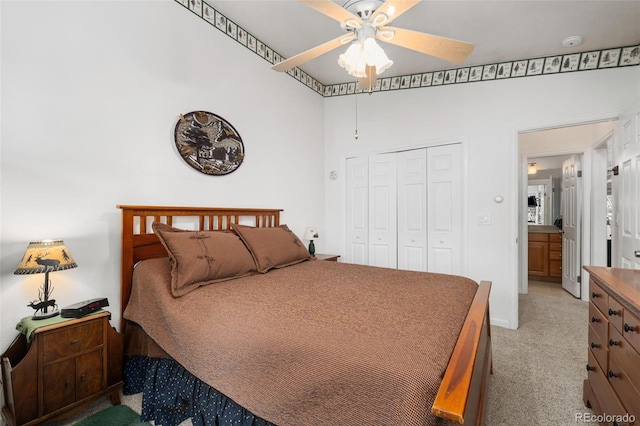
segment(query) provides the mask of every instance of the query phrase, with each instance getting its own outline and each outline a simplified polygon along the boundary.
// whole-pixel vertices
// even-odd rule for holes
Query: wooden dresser
[[[2,356],[2,377],[5,405],[2,409],[2,416],[9,425],[33,425],[65,417],[86,407],[101,397],[109,395],[113,404],[120,404],[120,390],[122,386],[122,367],[123,337],[109,325],[110,313],[105,311],[76,319],[72,319],[36,328],[28,342],[24,334],[20,334]]]
[[[583,386],[583,402],[598,415],[606,414],[600,424],[616,425],[640,425],[640,270],[584,266],[590,276],[589,327],[587,377]]]

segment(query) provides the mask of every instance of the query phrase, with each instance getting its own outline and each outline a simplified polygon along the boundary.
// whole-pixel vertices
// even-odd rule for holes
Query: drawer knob
[[[626,332],[630,332],[635,331],[635,327],[633,327],[625,323],[624,326],[624,331]]]
[[[80,339],[74,339],[70,341],[70,344],[78,344],[80,341]]]
[[[593,316],[592,315],[591,322],[594,323],[600,322],[600,319],[597,318]]]
[[[591,343],[590,345],[592,349],[600,348],[600,345],[595,343]]]
[[[609,316],[614,316],[618,315],[618,312],[613,310],[614,309],[609,308],[608,312]]]
[[[612,346],[620,345],[619,344],[619,342],[615,341],[612,339],[609,340],[609,345]]]
[[[614,371],[609,370],[607,375],[608,375],[609,378],[612,378],[619,377],[619,374],[612,372]]]
[[[596,370],[595,367],[593,367],[587,364],[586,366],[586,370],[589,371],[594,371]]]
[[[596,293],[597,292],[592,292],[592,298],[596,298],[600,297],[600,294]]]

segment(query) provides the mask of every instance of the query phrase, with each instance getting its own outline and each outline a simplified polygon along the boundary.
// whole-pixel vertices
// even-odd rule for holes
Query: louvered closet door
[[[427,148],[427,173],[428,207],[427,231],[428,241],[428,271],[449,274],[462,274],[462,189],[461,144],[454,144]]]
[[[345,261],[348,263],[367,265],[369,249],[368,246],[368,234],[369,230],[368,221],[369,210],[368,209],[368,157],[347,158],[346,165],[346,175],[347,193],[346,206],[347,210],[346,215],[347,224],[346,229],[346,246]]]
[[[427,178],[426,173],[427,149],[417,149],[397,153],[397,173],[398,181],[397,185],[398,191],[397,221],[398,235],[398,269],[421,271],[427,271]]]
[[[396,153],[389,153],[369,156],[369,265],[382,267],[397,268],[397,186],[396,163]]]

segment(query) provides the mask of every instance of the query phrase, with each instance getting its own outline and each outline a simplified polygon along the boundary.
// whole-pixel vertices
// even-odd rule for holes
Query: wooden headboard
[[[275,227],[280,225],[280,209],[228,208],[206,207],[145,206],[118,205],[122,212],[121,265],[121,309],[120,313],[121,329],[125,329],[122,315],[128,302],[131,292],[133,268],[138,261],[167,256],[167,252],[151,228],[152,222],[160,222],[180,228],[180,224],[174,225],[174,220],[187,224],[189,230],[229,230],[232,223],[239,223],[259,227]]]

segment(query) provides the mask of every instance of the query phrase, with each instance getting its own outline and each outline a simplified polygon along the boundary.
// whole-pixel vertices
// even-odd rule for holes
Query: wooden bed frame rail
[[[489,304],[491,282],[483,281],[479,286],[458,338],[431,411],[435,415],[453,423],[469,425],[481,425],[483,421],[485,394],[489,375],[492,371],[492,361]],[[166,250],[151,229],[151,223],[155,221],[173,225],[175,218],[191,218],[188,225],[195,230],[229,230],[232,223],[240,223],[260,227],[279,227],[281,209],[186,207],[174,207],[117,205],[122,211],[121,309],[120,314],[122,331],[126,322],[122,316],[130,297],[134,264],[141,260],[168,256]]]
[[[492,282],[481,281],[462,328],[432,408],[432,412],[437,416],[458,424],[473,425],[483,425],[484,401],[489,375],[493,373],[490,324],[489,297]]]

